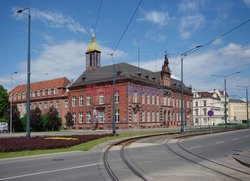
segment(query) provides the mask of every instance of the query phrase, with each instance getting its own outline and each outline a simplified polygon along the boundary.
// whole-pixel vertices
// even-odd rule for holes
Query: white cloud
[[[249,7],[250,9],[250,0],[244,0],[244,1],[248,8]]]
[[[219,52],[223,54],[223,55],[232,56],[236,56],[242,58],[250,58],[250,46],[243,47],[242,45],[238,44],[231,43],[226,46],[226,47],[219,49]]]
[[[166,25],[170,18],[167,12],[162,11],[158,11],[152,10],[154,11],[150,11],[145,13],[143,18],[137,19],[140,21],[146,21],[162,26]]]
[[[42,22],[54,28],[66,28],[71,31],[75,33],[77,32],[82,33],[86,33],[86,32],[85,28],[82,27],[80,23],[76,22],[72,17],[63,15],[62,13],[50,11],[43,11],[38,9],[32,8],[31,11],[31,15],[32,19],[41,21]],[[23,13],[20,14],[16,13],[17,10],[22,8],[17,7],[13,7],[15,8],[12,8],[13,17],[14,17],[18,20],[26,18],[27,15],[26,15]]]
[[[39,81],[42,80],[46,80],[59,77],[67,77],[69,80],[78,78],[82,74],[85,69],[85,52],[87,48],[88,44],[84,42],[77,42],[72,40],[60,44],[54,45],[44,45],[43,49],[39,57],[35,59],[31,59],[31,82]],[[19,68],[18,73],[14,78],[13,85],[26,84],[26,65],[27,63],[25,59],[19,64]],[[107,54],[112,53],[113,49],[109,48],[110,47],[101,46],[101,66],[112,64],[111,57]],[[9,74],[0,78],[0,83],[5,85],[6,88],[10,89],[10,79]],[[123,51],[117,50],[114,55],[115,62],[121,58],[126,58],[127,53]],[[43,74],[48,72],[48,75]]]
[[[202,1],[198,0],[185,0],[181,2],[178,7],[179,12],[185,13],[189,13],[198,11],[198,10],[201,5]]]
[[[166,35],[160,33],[156,33],[149,31],[148,30],[145,34],[145,37],[150,40],[155,41],[159,43],[164,43],[167,37]]]
[[[186,39],[190,38],[193,33],[204,26],[205,22],[204,17],[202,14],[194,14],[196,15],[183,16],[181,19],[179,27],[181,35],[181,38]]]

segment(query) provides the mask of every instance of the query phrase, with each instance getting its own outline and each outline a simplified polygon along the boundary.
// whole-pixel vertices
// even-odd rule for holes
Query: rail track
[[[205,157],[199,155],[190,151],[183,147],[180,143],[181,137],[176,138],[178,139],[177,143],[175,145],[177,149],[174,149],[174,146],[170,146],[170,144],[169,142],[174,139],[170,139],[168,140],[163,144],[166,151],[168,150],[175,155],[185,160],[201,167],[209,170],[223,176],[228,178],[228,179],[241,181],[242,179],[235,177],[235,175],[242,174],[248,176],[250,175],[250,173],[232,167],[218,162],[212,160]],[[170,143],[173,144],[175,143]]]

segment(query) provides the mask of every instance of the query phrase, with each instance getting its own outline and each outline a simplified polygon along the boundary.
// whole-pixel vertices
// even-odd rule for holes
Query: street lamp
[[[10,91],[11,89],[10,94],[10,98],[11,96],[10,103],[10,133],[12,133],[12,76],[15,74],[17,74],[17,72],[13,72],[12,74],[11,72],[11,87]]]
[[[223,77],[224,79],[224,95],[225,99],[223,100],[225,100],[224,105],[224,116],[225,124],[225,128],[227,128],[227,111],[226,96],[226,78],[235,74],[241,73],[239,72],[235,72],[230,74],[224,75],[213,75],[211,76]]]
[[[250,86],[241,86],[237,85],[236,87],[239,87],[247,89],[246,90],[246,99],[247,113],[247,127],[249,127],[249,117],[248,112],[249,114],[248,105],[248,89]]]
[[[197,49],[202,47],[201,43],[200,45],[198,45],[191,49],[181,54],[181,132],[183,135],[184,131],[184,100],[183,85],[183,61],[184,57],[188,56],[187,55],[192,53],[197,50]]]
[[[31,19],[30,8],[23,8],[25,9],[20,9],[16,12],[19,13],[21,13],[27,10],[28,10],[28,45],[27,62],[27,96],[26,113],[27,117],[26,122],[26,139],[29,140],[30,138],[30,35],[31,23]]]
[[[115,115],[115,111],[116,107],[115,102],[115,87],[116,75],[116,71],[113,57],[113,53],[107,55],[110,55],[112,57],[113,67],[113,114],[112,129],[112,134],[115,135],[116,135],[116,128]]]

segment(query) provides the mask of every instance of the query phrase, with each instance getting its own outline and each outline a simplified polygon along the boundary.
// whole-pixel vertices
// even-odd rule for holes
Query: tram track
[[[169,151],[180,158],[192,163],[196,165],[211,171],[220,175],[228,178],[228,179],[241,181],[242,179],[235,177],[235,175],[240,174],[238,173],[243,174],[247,176],[249,176],[250,174],[246,172],[218,162],[212,160],[205,157],[199,155],[190,151],[183,147],[180,143],[182,136],[176,138],[174,139],[179,139],[177,141],[177,143],[170,143],[173,139],[170,139],[166,141],[163,145],[166,151]],[[175,144],[176,146],[177,147],[171,146],[170,145],[170,144]],[[205,160],[205,164],[204,162]]]

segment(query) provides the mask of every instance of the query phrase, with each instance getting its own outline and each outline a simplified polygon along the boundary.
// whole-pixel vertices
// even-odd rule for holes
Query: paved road
[[[160,137],[147,139],[131,144],[125,151],[127,157],[131,164],[149,180],[238,180],[250,180],[250,175],[243,173],[250,173],[250,169],[240,164],[231,157],[234,154],[250,151],[250,129],[222,133],[206,135],[181,140],[171,140],[168,142],[169,137],[162,136]],[[34,180],[38,181],[42,180],[51,181],[78,180],[110,180],[105,171],[102,161],[102,156],[103,152],[96,151],[94,152],[79,152],[42,156],[37,156],[15,159],[0,160],[0,181],[4,180],[25,181]],[[118,148],[113,150],[111,159],[115,165],[117,173],[122,173],[121,180],[138,180],[126,171],[128,170],[120,161],[116,162],[115,159],[119,157]],[[167,143],[170,148],[200,164],[211,166],[216,169],[224,171],[229,175],[233,173],[233,177],[222,175],[184,159],[173,153],[166,147]],[[206,158],[237,169],[243,172],[237,172],[223,168],[220,168],[214,164],[200,159],[183,151],[178,145],[178,141],[181,147],[193,153]]]

